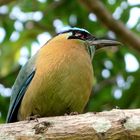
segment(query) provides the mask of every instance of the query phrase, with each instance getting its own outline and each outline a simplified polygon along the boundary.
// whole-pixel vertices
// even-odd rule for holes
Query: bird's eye
[[[79,38],[84,40],[85,38],[86,40],[86,36],[85,35],[80,33],[76,33],[75,36]]]
[[[74,31],[73,30],[72,35],[69,36],[68,39],[75,39],[88,40],[89,39],[91,35],[83,31]]]
[[[81,33],[76,33],[75,35],[76,37],[80,37],[81,35]]]

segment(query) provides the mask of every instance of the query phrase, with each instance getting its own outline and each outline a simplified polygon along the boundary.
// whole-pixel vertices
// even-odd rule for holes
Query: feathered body
[[[21,120],[25,119],[28,116],[38,114],[42,116],[49,116],[62,115],[66,113],[76,111],[80,113],[82,112],[89,98],[91,92],[93,79],[92,63],[90,57],[87,52],[85,47],[84,47],[83,43],[78,40],[66,40],[66,36],[64,34],[61,39],[57,37],[49,42],[41,48],[37,55],[36,63],[35,66],[36,72],[31,82],[21,103],[21,106],[19,110],[18,119]]]
[[[63,115],[67,113],[75,112],[82,113],[83,110],[88,101],[92,88],[93,82],[93,78],[92,59],[94,54],[97,49],[107,46],[119,45],[120,43],[116,41],[108,40],[100,40],[96,38],[87,31],[82,29],[74,28],[60,34],[53,38],[49,41],[31,58],[29,60],[21,70],[16,80],[12,89],[12,93],[9,110],[7,117],[7,122],[13,122],[17,121],[24,120],[28,117],[38,115],[42,117],[46,116],[50,116]]]

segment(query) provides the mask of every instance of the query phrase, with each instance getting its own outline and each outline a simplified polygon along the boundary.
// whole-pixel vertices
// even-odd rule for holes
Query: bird
[[[21,121],[31,116],[38,115],[41,117],[54,116],[58,116],[74,112],[82,113],[89,99],[92,90],[94,77],[92,63],[95,52],[99,49],[105,47],[113,46],[117,46],[121,44],[119,41],[108,39],[100,39],[91,34],[90,32],[84,29],[75,27],[65,30],[59,33],[42,46],[37,53],[28,60],[26,64],[22,67],[12,88],[10,103],[6,123]]]

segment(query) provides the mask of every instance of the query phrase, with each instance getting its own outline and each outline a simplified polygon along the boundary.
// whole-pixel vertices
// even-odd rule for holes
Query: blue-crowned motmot
[[[7,123],[12,122],[24,120],[30,116],[38,115],[42,117],[48,116],[52,116],[63,115],[66,113],[75,112],[82,113],[83,110],[89,99],[93,84],[93,74],[92,61],[95,51],[103,47],[110,46],[116,46],[121,44],[117,41],[109,40],[105,40],[99,39],[92,35],[87,31],[83,29],[75,28],[70,28],[72,29],[62,32],[50,40],[32,57],[29,60],[22,68],[20,71],[12,89],[12,93],[9,110],[7,117]]]

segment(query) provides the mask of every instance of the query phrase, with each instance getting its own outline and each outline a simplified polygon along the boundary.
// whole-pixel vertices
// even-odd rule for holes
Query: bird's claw
[[[40,119],[40,115],[32,115],[34,116],[29,116],[25,119],[29,122],[32,120],[36,120],[34,121],[39,122],[38,119],[39,117]]]
[[[65,113],[64,116],[66,116],[70,115],[70,116],[74,115],[78,115],[80,113],[76,112],[72,112],[68,113]]]

